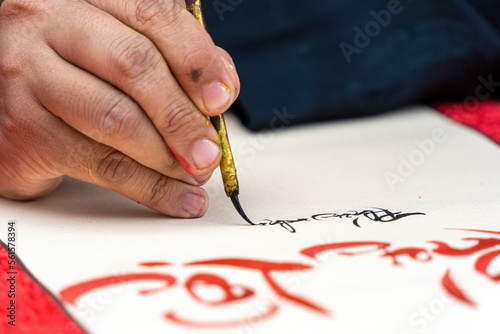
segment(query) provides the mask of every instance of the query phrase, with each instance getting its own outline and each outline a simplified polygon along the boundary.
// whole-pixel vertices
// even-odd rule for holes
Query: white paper
[[[91,290],[78,297],[75,304],[62,301],[70,313],[91,333],[276,333],[471,333],[495,328],[500,305],[500,257],[493,252],[500,250],[500,234],[469,230],[500,232],[498,205],[500,198],[500,151],[497,145],[473,131],[452,122],[426,107],[418,107],[376,117],[278,129],[255,133],[246,132],[233,117],[226,117],[240,182],[240,201],[250,219],[266,226],[249,226],[241,219],[224,193],[220,176],[215,176],[205,187],[210,195],[210,209],[203,218],[192,220],[166,218],[115,193],[68,178],[52,195],[29,203],[0,200],[1,219],[4,226],[10,221],[16,221],[18,255],[37,278],[56,295],[77,284],[111,276],[118,280],[137,275],[156,273],[175,281],[165,289],[143,295],[138,292],[167,286],[163,280],[135,280]],[[437,245],[428,241],[438,241],[458,249],[470,248],[482,239],[493,239],[485,248],[467,255],[444,255],[433,252]],[[369,245],[334,249],[318,253],[316,257],[306,256],[301,251],[316,246],[370,241],[384,246]],[[220,265],[232,259],[266,261],[274,268],[285,263],[295,264],[294,269],[265,271],[251,267],[257,262],[239,262],[243,267]],[[416,213],[390,222],[377,221],[351,211],[371,210],[382,217],[381,208],[397,215]],[[441,283],[446,271],[470,303],[453,296]],[[405,248],[420,249],[413,259],[409,255],[381,256]],[[486,275],[475,268],[482,255],[483,268],[487,258],[486,253],[490,254]],[[279,220],[296,220],[301,218],[308,220],[282,226],[268,224]],[[166,262],[170,265],[145,267],[138,264],[151,261]],[[187,264],[201,261],[220,261],[215,264]],[[266,273],[279,288],[273,287],[265,278]],[[333,217],[349,212],[353,217]],[[2,241],[7,231],[5,227],[0,233]]]

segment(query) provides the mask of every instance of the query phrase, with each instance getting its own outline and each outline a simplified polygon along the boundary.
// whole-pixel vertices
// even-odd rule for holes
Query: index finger
[[[183,0],[85,0],[91,4],[109,13],[122,22],[150,39],[161,52],[180,85],[200,111],[209,117],[218,114],[226,110],[236,98],[240,88],[239,80],[233,65],[229,59],[219,51],[206,31],[186,9]]]

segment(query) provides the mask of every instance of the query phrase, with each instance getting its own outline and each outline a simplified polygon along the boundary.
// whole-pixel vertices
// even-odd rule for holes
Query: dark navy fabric
[[[481,79],[492,82],[490,90],[500,89],[494,85],[500,80],[500,1],[486,0],[320,0],[308,1],[286,0],[210,0],[202,3],[209,30],[216,43],[228,51],[234,59],[242,84],[239,102],[236,106],[245,125],[254,130],[290,124],[373,114],[409,104],[440,98],[463,98],[474,93]],[[275,116],[284,111],[285,117]]]

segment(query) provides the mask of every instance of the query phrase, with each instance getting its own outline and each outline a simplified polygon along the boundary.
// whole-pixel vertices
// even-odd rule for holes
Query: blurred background
[[[462,103],[467,96],[495,96],[500,90],[500,4],[497,0],[400,0],[317,0],[313,1],[279,0],[212,0],[202,3],[210,33],[217,44],[229,52],[235,62],[242,84],[240,97],[232,109],[247,127],[253,130],[294,124],[375,114],[410,104],[458,101]],[[276,110],[284,110],[295,117],[276,116]]]

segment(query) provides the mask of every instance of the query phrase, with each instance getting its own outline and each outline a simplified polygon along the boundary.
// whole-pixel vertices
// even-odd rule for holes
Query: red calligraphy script
[[[500,273],[492,273],[490,267],[495,259],[500,259],[500,232],[469,229],[454,229],[463,232],[480,234],[480,237],[462,237],[461,242],[471,243],[468,247],[458,248],[445,242],[432,240],[422,247],[410,247],[392,248],[391,243],[382,241],[356,241],[320,244],[301,250],[300,255],[322,262],[320,254],[331,252],[337,256],[347,256],[353,258],[367,254],[378,253],[381,260],[390,259],[390,265],[403,267],[404,259],[424,263],[432,261],[436,257],[476,257],[472,270],[495,283],[500,281]],[[182,282],[172,274],[164,273],[132,273],[98,278],[67,287],[60,292],[61,298],[66,302],[76,306],[76,300],[83,295],[107,286],[143,281],[154,281],[162,283],[159,288],[138,290],[139,295],[151,294],[174,288],[184,289],[193,301],[209,308],[216,309],[255,298],[259,288],[238,283],[232,277],[211,272],[200,271],[192,274]],[[184,263],[183,268],[213,268],[218,269],[229,268],[258,273],[271,292],[278,296],[280,303],[287,303],[303,309],[326,316],[331,316],[332,312],[309,298],[292,293],[275,277],[274,273],[283,272],[309,271],[315,269],[314,265],[297,262],[276,262],[264,260],[237,258],[221,258]],[[267,310],[253,316],[243,315],[237,319],[227,319],[223,321],[208,321],[184,316],[174,309],[164,311],[164,319],[181,326],[212,329],[233,327],[266,320],[276,315],[281,308],[277,303],[271,302]],[[478,305],[453,278],[450,267],[444,269],[440,283],[442,288],[459,303],[472,307]],[[197,293],[197,288],[208,286],[221,292],[216,300]],[[139,263],[143,267],[154,268],[158,267],[169,268],[172,263],[161,261]]]

